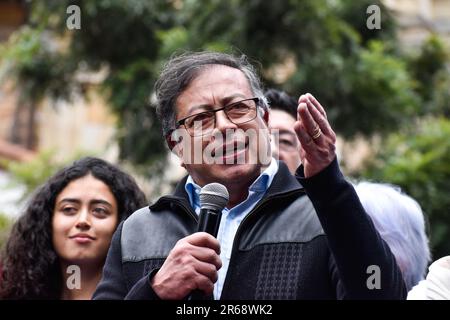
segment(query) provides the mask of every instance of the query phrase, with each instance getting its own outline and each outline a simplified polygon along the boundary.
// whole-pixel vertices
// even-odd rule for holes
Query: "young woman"
[[[112,236],[118,224],[136,210],[146,205],[146,198],[132,177],[114,166],[100,159],[88,157],[80,160],[58,172],[37,190],[25,211],[13,227],[2,257],[2,272],[0,280],[0,298],[7,299],[90,299],[102,275],[102,270]]]

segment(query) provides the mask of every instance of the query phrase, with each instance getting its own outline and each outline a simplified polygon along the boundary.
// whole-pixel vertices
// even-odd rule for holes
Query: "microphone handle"
[[[218,231],[220,224],[222,212],[220,211],[207,208],[201,208],[200,211],[200,217],[198,227],[198,232],[206,232],[210,234],[215,237],[217,237]]]
[[[210,234],[215,237],[217,237],[218,231],[220,225],[221,217],[221,211],[214,210],[205,208],[201,208],[200,213],[200,217],[198,227],[198,232],[206,232]],[[190,295],[188,299],[191,300],[209,300],[209,299],[202,290],[196,289]]]

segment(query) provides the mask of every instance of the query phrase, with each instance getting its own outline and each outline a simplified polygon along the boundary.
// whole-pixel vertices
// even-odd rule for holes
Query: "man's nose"
[[[225,110],[221,110],[221,111],[216,112],[215,117],[216,117],[215,121],[216,123],[215,128],[220,131],[224,132],[227,129],[236,129],[237,127],[237,125],[232,122],[228,117],[224,111]]]

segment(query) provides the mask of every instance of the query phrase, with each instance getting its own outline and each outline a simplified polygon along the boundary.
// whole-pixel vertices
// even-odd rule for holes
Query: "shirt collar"
[[[249,192],[266,192],[269,188],[279,168],[278,163],[273,157],[269,165],[252,184],[249,188]],[[201,189],[199,185],[194,182],[193,178],[189,175],[186,181],[185,186],[185,190],[188,195],[191,206],[195,209],[200,207],[200,200],[199,196]]]
[[[278,170],[278,163],[273,157],[270,164],[252,184],[249,188],[249,191],[253,191],[258,192],[264,191],[265,193],[270,186],[272,182],[274,177]]]
[[[185,186],[186,193],[188,194],[190,205],[191,203],[192,208],[197,209],[195,208],[200,207],[200,203],[199,196],[201,189],[201,187],[195,183],[191,176],[192,175],[189,175],[186,181]]]

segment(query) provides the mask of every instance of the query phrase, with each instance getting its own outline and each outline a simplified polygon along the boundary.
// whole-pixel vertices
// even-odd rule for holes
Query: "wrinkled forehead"
[[[232,72],[236,73],[241,74],[245,77],[246,77],[244,73],[239,67],[222,64],[205,64],[197,66],[196,66],[191,69],[191,76],[189,80],[188,78],[188,84],[200,76],[206,73],[219,73]]]
[[[250,83],[244,73],[239,69],[223,65],[206,65],[199,69],[178,96],[175,104],[177,109],[189,107],[193,105],[199,105],[220,104],[223,99],[234,96],[251,97],[253,94]]]

